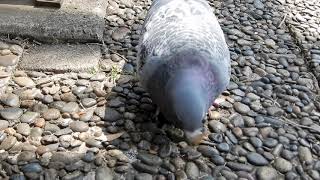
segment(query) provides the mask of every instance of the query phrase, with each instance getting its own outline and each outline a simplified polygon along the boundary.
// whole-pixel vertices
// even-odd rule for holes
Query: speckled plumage
[[[221,28],[211,8],[205,0],[154,0],[149,10],[142,28],[142,34],[139,45],[138,58],[138,73],[142,86],[150,93],[153,100],[169,120],[176,124],[182,124],[177,119],[175,112],[172,112],[165,89],[170,78],[180,69],[187,69],[191,67],[196,70],[196,74],[199,74],[199,79],[205,79],[200,88],[204,89],[207,95],[206,107],[209,107],[211,102],[225,89],[229,82],[230,76],[230,57],[227,45]]]

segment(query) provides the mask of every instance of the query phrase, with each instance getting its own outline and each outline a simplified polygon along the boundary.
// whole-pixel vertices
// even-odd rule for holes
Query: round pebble
[[[75,121],[70,123],[70,128],[73,130],[71,131],[78,132],[85,132],[89,130],[89,127],[87,123],[80,121]]]

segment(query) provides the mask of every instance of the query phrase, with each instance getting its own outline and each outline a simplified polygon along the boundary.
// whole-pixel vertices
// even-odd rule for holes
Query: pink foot
[[[215,101],[211,104],[216,108],[219,108],[219,103]]]

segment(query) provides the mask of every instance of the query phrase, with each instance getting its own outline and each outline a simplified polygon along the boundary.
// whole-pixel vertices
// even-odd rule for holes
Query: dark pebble
[[[225,152],[229,152],[230,148],[229,144],[225,143],[221,143],[217,145],[217,149],[220,151]]]
[[[89,151],[83,156],[82,160],[86,162],[91,162],[95,160],[95,156],[93,152],[92,151]]]
[[[219,152],[214,148],[213,147],[204,145],[199,145],[201,146],[198,146],[197,150],[201,153],[202,153],[203,156],[208,157],[212,157],[216,155],[219,155]]]
[[[134,161],[136,162],[132,163],[132,165],[137,171],[151,174],[157,174],[159,170],[159,168],[157,167],[150,166],[140,162]]]
[[[213,155],[215,156],[211,157],[211,161],[216,165],[224,165],[225,163],[225,161],[223,157],[219,155]]]
[[[235,171],[242,171],[251,172],[253,170],[253,166],[246,164],[239,163],[233,162],[227,162],[226,166]]]
[[[250,137],[250,142],[255,148],[259,148],[262,147],[262,143],[263,144],[261,140],[259,138],[255,137]]]
[[[135,176],[135,180],[152,180],[153,179],[151,174],[145,173],[140,173],[136,175]]]
[[[162,159],[159,157],[155,155],[144,153],[139,153],[137,157],[139,159],[144,163],[152,166],[156,166],[162,164]]]
[[[257,166],[263,166],[268,164],[269,162],[261,155],[257,153],[253,152],[249,153],[248,152],[247,156],[246,156],[249,162],[250,163]]]
[[[11,176],[10,179],[11,180],[26,180],[26,177],[24,175],[20,174],[15,174]]]
[[[223,138],[222,134],[214,133],[213,133],[209,135],[209,137],[211,140],[216,142],[217,143],[222,143],[223,139]]]
[[[267,138],[263,140],[263,145],[269,148],[271,148],[275,147],[278,143],[279,142],[275,139],[273,138]]]
[[[234,134],[230,131],[227,131],[226,134],[230,141],[234,144],[238,144],[238,141]]]
[[[23,166],[21,169],[24,173],[38,173],[42,172],[42,168],[40,164],[36,163],[30,163],[28,164]]]

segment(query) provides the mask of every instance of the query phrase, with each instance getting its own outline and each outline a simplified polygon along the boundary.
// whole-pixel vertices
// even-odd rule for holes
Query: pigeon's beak
[[[200,129],[198,129],[192,132],[188,131],[185,130],[185,137],[188,143],[190,143],[192,145],[198,145],[207,137],[209,133],[207,131],[203,132],[201,127]]]

